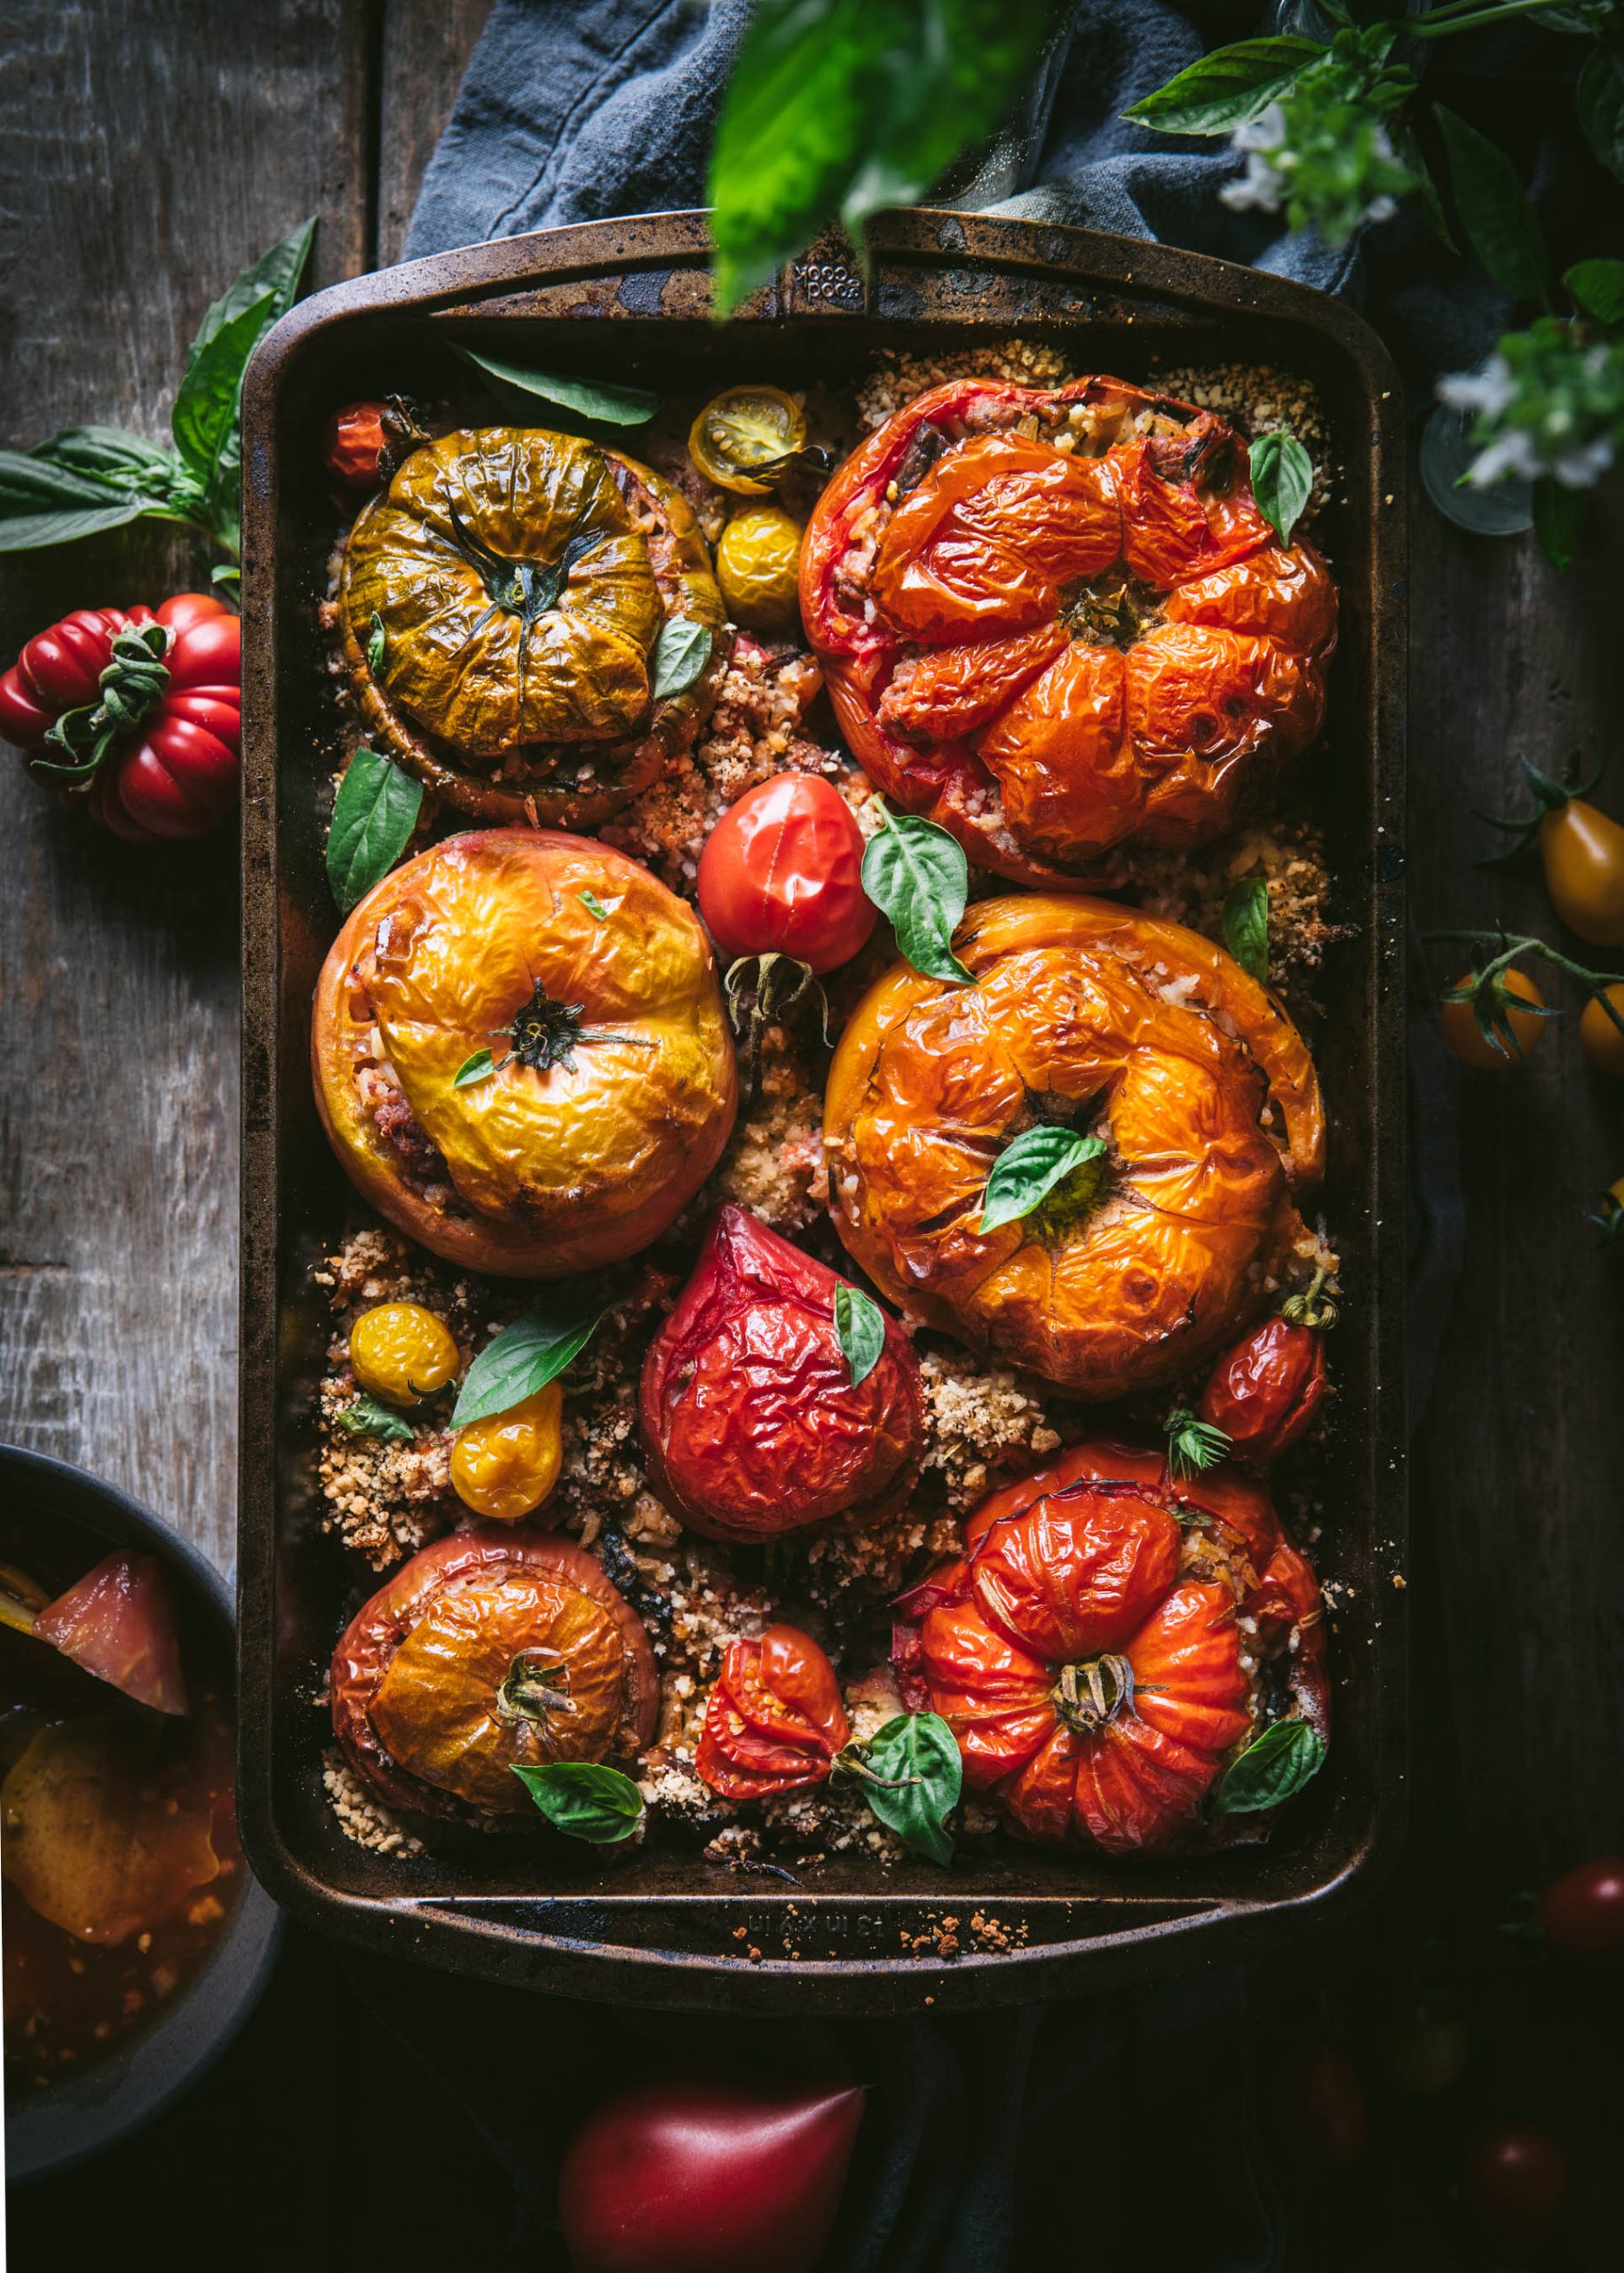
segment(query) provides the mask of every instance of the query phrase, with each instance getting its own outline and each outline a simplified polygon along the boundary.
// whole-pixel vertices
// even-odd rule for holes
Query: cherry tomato
[[[771,386],[741,386],[727,390],[709,401],[693,420],[687,446],[694,465],[707,479],[734,494],[763,495],[772,488],[773,477],[782,462],[804,447],[807,429],[804,413],[791,397]]]
[[[727,523],[715,552],[717,577],[732,621],[751,630],[772,632],[788,630],[798,621],[798,582],[802,530],[795,519],[779,505],[763,504],[739,512]]]
[[[1493,1049],[1478,1030],[1470,1001],[1443,1001],[1439,1023],[1445,1040],[1464,1065],[1484,1069],[1501,1069],[1519,1065],[1541,1039],[1547,1019],[1509,1009],[1504,1013],[1512,1047],[1505,1051]],[[1543,997],[1531,978],[1513,966],[1500,974],[1505,990],[1521,1001],[1543,1007]],[[1456,988],[1471,985],[1471,973],[1454,982]]]
[[[1216,1360],[1202,1391],[1199,1417],[1225,1432],[1237,1453],[1255,1459],[1272,1459],[1302,1438],[1322,1404],[1327,1385],[1324,1337],[1309,1327],[1277,1317],[1256,1329]]]
[[[1613,1963],[1624,1960],[1624,1857],[1601,1857],[1577,1865],[1550,1884],[1539,1898],[1539,1918],[1548,1939],[1557,1948],[1573,1956]]]
[[[1580,1017],[1580,1039],[1586,1056],[1596,1070],[1614,1078],[1624,1078],[1624,1032],[1615,1026],[1601,1001],[1593,995],[1587,1001]],[[1606,1000],[1624,1017],[1624,984],[1617,984],[1605,988]]]
[[[383,478],[384,455],[390,443],[385,425],[386,406],[379,400],[361,400],[344,406],[329,419],[323,435],[323,462],[329,472],[348,487],[366,489],[378,487]]]
[[[1345,2170],[1360,2158],[1369,2137],[1369,2111],[1366,2094],[1351,2061],[1338,2047],[1322,2040],[1299,2047],[1284,2060],[1277,2075],[1277,2103],[1282,2128],[1296,2150],[1321,2173]]]
[[[820,975],[848,961],[868,940],[877,914],[860,884],[864,840],[852,811],[830,783],[816,776],[785,772],[746,793],[725,814],[704,846],[697,876],[701,914],[718,946],[729,957],[780,952],[799,959]]]
[[[1607,946],[1624,946],[1624,827],[1580,797],[1570,797],[1541,816],[1538,831],[1546,888],[1555,911],[1570,931],[1591,944]]]
[[[566,2150],[559,2178],[558,2215],[574,2273],[812,2273],[834,2225],[863,2110],[862,2088],[768,2084],[744,2086],[693,2080],[640,2086],[607,2103],[586,2120]]]
[[[1542,2239],[1557,2223],[1565,2202],[1569,2181],[1568,2158],[1559,2142],[1550,2134],[1533,2125],[1504,2124],[1481,2133],[1468,2150],[1462,2169],[1463,2190],[1477,2222],[1493,2238],[1518,2246],[1528,2246]]]
[[[1458,2080],[1467,2063],[1470,2041],[1463,2020],[1454,2012],[1422,2004],[1390,2031],[1383,2045],[1384,2063],[1396,2087],[1414,2097],[1432,2097],[1445,2091]]]

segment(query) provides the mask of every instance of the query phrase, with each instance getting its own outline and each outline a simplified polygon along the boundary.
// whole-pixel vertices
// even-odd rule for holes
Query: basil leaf
[[[457,354],[488,376],[518,391],[543,399],[582,417],[605,424],[630,426],[645,424],[660,407],[660,397],[648,391],[543,372],[494,358],[460,343],[453,343]]]
[[[239,274],[225,294],[208,308],[189,351],[188,364],[193,363],[217,335],[253,304],[268,296],[272,305],[270,321],[278,319],[293,303],[306,264],[318,219],[313,215]]]
[[[1533,206],[1510,160],[1493,143],[1446,107],[1434,105],[1434,114],[1443,135],[1455,203],[1470,245],[1493,281],[1515,299],[1533,302],[1549,309],[1552,275],[1549,253]]]
[[[598,923],[604,923],[608,920],[609,911],[598,897],[589,889],[582,888],[577,894],[578,899]]]
[[[696,681],[705,669],[712,652],[713,638],[709,628],[692,618],[671,615],[663,622],[648,659],[652,701],[656,701],[683,691]]]
[[[551,1318],[538,1310],[528,1312],[500,1333],[475,1357],[462,1384],[450,1422],[454,1430],[512,1408],[545,1386],[563,1372],[589,1341],[604,1314],[598,1309],[584,1312],[577,1309]]]
[[[1264,876],[1240,879],[1226,895],[1222,910],[1222,935],[1226,950],[1242,968],[1261,984],[1266,984],[1269,973],[1268,925],[1270,889]]]
[[[1302,1719],[1276,1721],[1230,1762],[1213,1793],[1212,1811],[1223,1815],[1258,1812],[1279,1806],[1300,1792],[1323,1766],[1327,1749],[1323,1738]]]
[[[593,1844],[616,1844],[633,1834],[645,1810],[638,1785],[620,1770],[595,1762],[560,1762],[540,1768],[513,1765],[512,1771],[525,1786],[536,1807],[558,1829],[571,1837]]]
[[[1624,181],[1624,36],[1604,30],[1580,72],[1577,86],[1577,103],[1580,124],[1596,158],[1616,178]]]
[[[477,1084],[490,1077],[495,1069],[493,1053],[487,1047],[476,1051],[468,1057],[458,1068],[454,1077],[454,1088],[458,1089]]]
[[[836,1289],[834,1314],[837,1340],[849,1367],[853,1387],[861,1383],[874,1369],[884,1349],[886,1328],[885,1315],[866,1293],[844,1282]]]
[[[1532,496],[1534,531],[1545,558],[1559,570],[1569,567],[1576,556],[1588,515],[1589,497],[1588,490],[1572,489],[1550,478],[1541,479],[1533,485]]]
[[[368,670],[375,678],[382,673],[387,652],[387,635],[381,615],[376,609],[370,615],[366,649],[366,659]]]
[[[1045,9],[994,0],[757,0],[733,67],[714,143],[709,185],[715,244],[715,313],[725,316],[839,213],[854,235],[867,215],[883,206],[919,202],[962,148],[993,131],[1049,28]]]
[[[170,421],[174,440],[183,463],[207,489],[212,488],[234,447],[243,373],[253,348],[275,315],[275,296],[267,290],[216,330],[194,353],[175,400]]]
[[[1231,1451],[1233,1439],[1218,1426],[1203,1421],[1187,1407],[1174,1407],[1162,1423],[1167,1443],[1167,1463],[1169,1475],[1174,1480],[1185,1480],[1220,1463]]]
[[[423,784],[381,755],[363,747],[355,751],[337,792],[326,851],[326,871],[337,905],[347,914],[398,861],[416,827],[424,796]]]
[[[35,455],[0,449],[0,512],[30,512],[54,505],[101,504],[122,501],[120,490],[98,474],[60,464]]]
[[[392,1441],[410,1441],[416,1433],[408,1420],[367,1393],[359,1391],[353,1402],[340,1410],[336,1416],[337,1424],[350,1433],[375,1437]]]
[[[95,425],[59,431],[35,447],[33,456],[118,488],[139,486],[157,495],[166,495],[170,480],[179,471],[173,452],[123,430]]]
[[[985,1191],[978,1232],[985,1233],[1031,1213],[1050,1192],[1078,1167],[1105,1153],[1104,1140],[1062,1127],[1044,1124],[1022,1132],[1002,1152],[994,1165]]]
[[[954,1848],[945,1820],[961,1796],[963,1765],[956,1740],[946,1722],[932,1713],[900,1715],[885,1724],[864,1745],[851,1746],[839,1757],[848,1771],[859,1777],[866,1802],[875,1816],[915,1851],[945,1866],[952,1862]]]
[[[975,978],[952,951],[952,935],[964,912],[968,896],[968,862],[962,848],[946,828],[919,817],[886,812],[881,831],[867,842],[862,862],[861,881],[865,893],[890,921],[901,954],[922,975],[973,986]]]
[[[1168,83],[1129,107],[1122,117],[1161,132],[1222,136],[1258,116],[1308,65],[1321,60],[1327,51],[1318,42],[1296,36],[1271,36],[1244,41],[1214,51],[1186,67]]]
[[[119,503],[96,507],[60,508],[53,511],[22,512],[0,503],[0,553],[23,550],[68,543],[123,527],[144,515],[149,509],[140,497],[130,497]]]
[[[1290,433],[1280,429],[1260,436],[1249,447],[1249,470],[1254,495],[1260,511],[1283,545],[1289,543],[1292,532],[1313,495],[1313,463],[1306,448]]]
[[[1608,325],[1624,324],[1624,261],[1614,258],[1597,258],[1577,263],[1565,273],[1563,281],[1576,301],[1591,315]]]

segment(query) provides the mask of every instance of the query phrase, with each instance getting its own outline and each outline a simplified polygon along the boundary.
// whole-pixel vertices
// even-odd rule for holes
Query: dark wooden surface
[[[77,1460],[132,1489],[228,1562],[234,1522],[237,1045],[236,874],[225,843],[149,856],[76,825],[7,764],[0,768],[4,1032],[0,1436]],[[1624,1763],[1624,1563],[1617,1541],[1624,1458],[1624,1279],[1583,1211],[1624,1165],[1620,1095],[1586,1070],[1573,1015],[1517,1074],[1468,1076],[1459,1087],[1465,1263],[1414,1462],[1416,1853],[1427,1886],[1494,1895],[1620,1841]],[[313,280],[321,283],[397,257],[416,186],[487,0],[85,0],[78,5],[12,0],[0,9],[0,421],[11,443],[92,419],[159,432],[195,321],[234,272],[312,210],[321,215]],[[1624,812],[1624,645],[1616,629],[1624,540],[1619,512],[1565,579],[1540,562],[1531,539],[1470,540],[1442,523],[1417,488],[1413,534],[1410,860],[1414,906],[1423,926],[1504,920],[1559,939],[1532,867],[1485,874],[1473,866],[1492,838],[1469,809],[1517,804],[1520,756],[1553,772],[1611,760],[1604,800]],[[0,654],[68,606],[149,598],[185,561],[152,539],[115,537],[3,565]]]

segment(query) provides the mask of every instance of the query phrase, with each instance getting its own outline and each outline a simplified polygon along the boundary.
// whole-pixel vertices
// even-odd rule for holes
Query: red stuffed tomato
[[[391,1805],[437,1816],[484,1818],[526,1812],[531,1804],[512,1768],[636,1756],[652,1741],[660,1704],[657,1670],[643,1623],[590,1555],[564,1540],[493,1525],[474,1525],[430,1546],[406,1563],[360,1611],[338,1643],[330,1674],[334,1733],[354,1770]]]
[[[819,1784],[828,1779],[832,1762],[848,1741],[850,1730],[834,1670],[820,1645],[798,1629],[782,1625],[768,1628],[759,1638],[737,1638],[729,1644],[722,1670],[709,1697],[696,1758],[697,1774],[714,1791],[728,1800],[748,1800]]]
[[[698,903],[707,926],[724,954],[734,957],[779,952],[800,960],[820,976],[855,955],[871,934],[877,913],[863,891],[860,875],[865,842],[850,807],[831,783],[819,777],[785,772],[746,793],[725,813],[703,848],[698,872]]]
[[[1295,1709],[1323,1736],[1329,1716],[1319,1596],[1312,1569],[1286,1538],[1267,1496],[1236,1471],[1222,1469],[1175,1486],[1160,1455],[1114,1445],[1079,1446],[1052,1466],[991,1497],[965,1525],[963,1558],[916,1587],[899,1607],[916,1626],[916,1641],[904,1627],[898,1658],[910,1683],[922,1677],[932,1708],[952,1727],[963,1757],[967,1788],[991,1797],[1014,1830],[1040,1843],[1089,1843],[1113,1853],[1167,1849],[1192,1837],[1204,1798],[1230,1757],[1260,1728],[1264,1661],[1277,1659]]]
[[[1279,545],[1255,503],[1240,438],[1216,416],[1103,377],[1043,391],[974,378],[952,381],[917,398],[852,455],[823,493],[804,533],[801,574],[802,613],[847,742],[871,779],[894,802],[947,827],[975,862],[1020,883],[1097,880],[1115,845],[1192,846],[1219,836],[1319,732],[1336,622],[1336,596],[1322,560],[1308,544]]]
[[[689,1282],[646,1357],[641,1382],[640,1422],[654,1487],[668,1509],[689,1527],[714,1538],[755,1543],[819,1523],[873,1523],[893,1512],[912,1487],[923,1456],[923,1406],[917,1360],[907,1334],[889,1318],[878,1360],[857,1383],[839,1342],[834,1314],[841,1279],[742,1209],[731,1204],[719,1209]]]
[[[194,838],[213,829],[236,802],[241,772],[241,637],[239,618],[212,596],[184,593],[167,600],[157,609],[78,611],[26,644],[15,665],[0,678],[0,732],[26,751],[44,780],[46,763],[76,769],[67,786],[85,792],[92,816],[126,841],[139,843]],[[147,638],[155,626],[164,638]]]

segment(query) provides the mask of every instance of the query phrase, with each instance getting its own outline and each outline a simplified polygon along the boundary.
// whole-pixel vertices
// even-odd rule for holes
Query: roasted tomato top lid
[[[679,1303],[649,1350],[642,1377],[641,1422],[656,1489],[684,1523],[711,1536],[750,1541],[836,1519],[871,1521],[894,1506],[912,1484],[923,1450],[923,1400],[916,1360],[906,1333],[888,1319],[880,1358],[856,1383],[835,1326],[837,1275],[734,1205],[720,1208]]]

